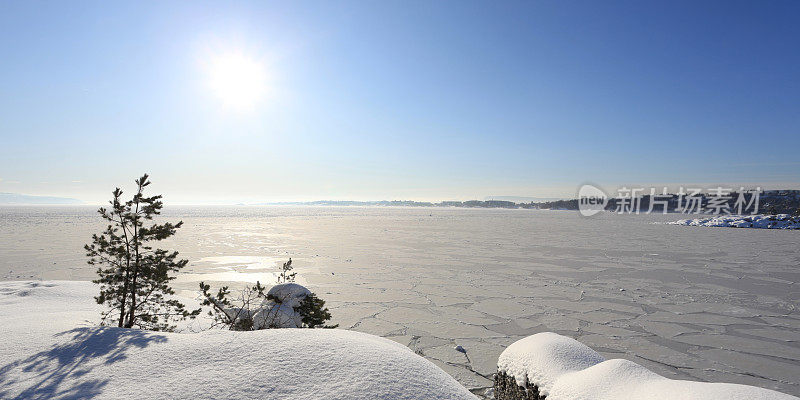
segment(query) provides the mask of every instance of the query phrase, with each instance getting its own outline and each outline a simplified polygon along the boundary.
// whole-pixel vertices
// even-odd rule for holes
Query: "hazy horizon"
[[[539,197],[506,195],[488,196],[478,196],[459,198],[428,198],[424,199],[408,198],[365,198],[361,199],[347,198],[313,198],[307,199],[269,200],[251,199],[242,201],[232,200],[223,200],[213,201],[201,199],[192,201],[175,201],[167,195],[164,199],[165,204],[179,206],[229,206],[243,205],[248,206],[258,206],[302,204],[317,202],[364,202],[408,201],[437,203],[451,201],[468,201],[472,200],[485,201],[489,200],[508,201],[519,203],[527,203],[532,202],[539,203],[560,200],[578,199],[577,191],[567,195],[558,197]],[[34,195],[6,192],[0,192],[0,205],[79,205],[91,206],[104,205],[108,203],[109,198],[97,200],[86,200],[79,198],[50,195]],[[710,189],[717,187],[731,188],[735,190],[740,188],[751,189],[758,188],[762,190],[800,190],[800,185],[790,184],[763,187],[753,184],[727,184],[721,183],[711,184],[707,183],[690,185],[688,186]],[[655,184],[650,186],[642,185],[640,187],[668,188],[670,193],[677,193],[680,187],[688,187],[685,185]],[[613,197],[617,188],[606,185],[600,187],[608,194]],[[15,202],[10,202],[6,197],[12,197],[30,198]],[[155,190],[161,189],[154,185]],[[48,203],[44,200],[53,200]]]

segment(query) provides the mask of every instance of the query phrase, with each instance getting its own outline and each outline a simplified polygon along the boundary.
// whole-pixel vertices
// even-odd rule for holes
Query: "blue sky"
[[[570,196],[586,181],[613,187],[621,185],[755,184],[768,187],[800,186],[800,39],[800,3],[791,1],[653,2],[634,1],[506,2],[387,1],[341,2],[0,2],[0,192],[70,196],[90,202],[102,202],[114,186],[127,187],[142,171],[151,173],[155,189],[178,203],[235,202],[333,199],[465,199],[505,195],[544,197]],[[259,97],[245,108],[231,108],[209,87],[208,64],[232,53],[251,59],[265,72]]]

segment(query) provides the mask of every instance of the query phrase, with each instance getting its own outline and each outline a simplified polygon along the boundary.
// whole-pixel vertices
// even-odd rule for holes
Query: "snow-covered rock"
[[[277,284],[269,289],[267,295],[280,299],[284,299],[290,301],[297,301],[301,300],[312,293],[312,292],[302,285],[292,282],[288,283]]]
[[[540,394],[547,395],[557,378],[568,372],[577,371],[587,368],[604,360],[602,356],[587,346],[573,339],[550,332],[543,332],[522,339],[509,346],[500,356],[498,360],[498,370],[514,378],[519,385],[524,385],[528,384],[538,386]]]
[[[100,309],[92,299],[98,288],[89,282],[56,281],[52,282],[0,282],[0,392],[0,398],[75,398],[126,399],[141,398],[186,399],[208,398],[227,399],[476,399],[472,394],[441,369],[398,343],[372,335],[337,329],[276,329],[248,332],[214,330],[196,333],[164,333],[97,326]]]
[[[515,379],[517,385],[536,388],[550,400],[660,400],[665,398],[681,400],[726,400],[737,399],[760,400],[799,400],[795,397],[770,390],[744,385],[724,383],[709,383],[667,379],[631,361],[619,359],[605,360],[596,352],[575,340],[552,333],[540,333],[515,342],[502,353],[498,362],[498,372],[503,376]],[[497,390],[497,398],[503,400],[515,398],[504,394],[510,391]]]
[[[702,218],[690,219],[686,219],[668,223],[668,224],[692,226],[717,227],[752,228],[769,229],[800,229],[800,217],[793,217],[787,214],[779,214],[777,215],[757,215],[745,216],[725,215]]]
[[[313,293],[305,287],[296,283],[284,283],[273,286],[267,293],[267,298],[262,300],[259,304],[252,305],[247,308],[225,308],[225,312],[239,323],[243,320],[251,320],[254,326],[276,328],[303,328],[302,315],[296,309],[306,297]]]
[[[265,326],[270,326],[280,328],[299,328],[303,326],[302,317],[295,309],[300,306],[303,299],[312,294],[312,292],[303,286],[296,283],[284,283],[273,286],[267,293],[268,298],[254,317],[255,323]]]

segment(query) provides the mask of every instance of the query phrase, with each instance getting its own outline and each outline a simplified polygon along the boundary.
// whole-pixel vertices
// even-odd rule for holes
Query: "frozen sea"
[[[587,219],[572,211],[436,208],[362,207],[275,207],[169,207],[163,218],[184,221],[184,227],[164,247],[175,248],[192,261],[176,281],[182,295],[193,297],[199,280],[229,282],[234,286],[257,281],[272,282],[277,266],[291,256],[300,280],[327,301],[335,320],[341,327],[391,338],[414,349],[470,388],[488,387],[500,353],[511,342],[540,331],[554,331],[577,339],[609,358],[627,358],[669,378],[744,383],[800,396],[800,231],[691,227],[656,223],[682,219],[680,215],[629,215],[601,214]],[[82,247],[103,225],[94,207],[5,207],[0,207],[0,280],[62,279],[91,280],[95,271],[85,263]],[[453,350],[459,344],[467,353]]]

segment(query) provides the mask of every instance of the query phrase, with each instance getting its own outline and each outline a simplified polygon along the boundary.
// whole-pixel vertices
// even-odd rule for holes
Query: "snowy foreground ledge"
[[[777,215],[731,216],[717,216],[705,218],[687,219],[668,223],[667,224],[693,226],[716,227],[751,228],[770,229],[800,229],[800,217],[793,217],[787,214],[779,214]]]
[[[597,352],[573,339],[553,333],[539,333],[517,341],[507,348],[499,357],[495,395],[498,400],[538,399],[557,400],[730,400],[738,399],[759,400],[799,400],[796,397],[765,389],[745,385],[721,383],[708,383],[669,379],[656,374],[631,361],[619,359],[606,360]]]
[[[445,372],[401,344],[372,335],[337,329],[278,329],[249,332],[209,331],[198,333],[161,333],[127,329],[95,327],[99,311],[92,298],[98,288],[89,282],[54,281],[50,282],[0,282],[0,398],[41,399],[124,399],[143,398],[166,399],[384,399],[432,400],[437,399],[476,399],[473,395]]]

